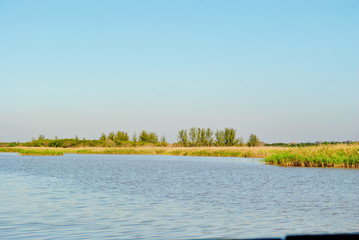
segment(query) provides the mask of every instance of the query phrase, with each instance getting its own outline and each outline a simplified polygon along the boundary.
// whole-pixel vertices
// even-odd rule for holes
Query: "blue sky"
[[[61,138],[78,136],[90,139],[98,138],[102,132],[125,130],[131,135],[144,129],[165,135],[170,142],[176,141],[177,130],[193,127],[209,127],[216,129],[233,126],[246,141],[252,132],[265,142],[290,142],[359,140],[359,1],[135,1],[0,1],[0,141],[28,141],[40,134],[52,139],[56,135]]]

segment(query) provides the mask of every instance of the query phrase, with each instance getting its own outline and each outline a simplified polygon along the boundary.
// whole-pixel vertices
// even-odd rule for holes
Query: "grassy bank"
[[[0,152],[16,152],[20,154],[21,155],[26,155],[45,156],[61,156],[65,153],[63,151],[59,150],[50,149],[46,148],[47,149],[39,148],[33,148],[27,149],[29,148],[0,148]]]
[[[284,166],[307,167],[326,167],[349,168],[359,168],[359,144],[352,145],[342,144],[340,145],[327,145],[311,147],[295,148],[289,148],[283,151],[275,153],[265,158],[265,162],[269,164]]]
[[[285,150],[284,148],[262,147],[258,148],[242,147],[144,147],[142,148],[89,148],[77,150],[76,153],[81,154],[128,154],[151,155],[163,155],[186,156],[202,156],[225,157],[244,157],[263,158],[272,154]]]
[[[25,156],[25,155],[42,156],[62,156],[64,153],[62,151],[56,150],[52,150],[48,149],[44,150],[36,150],[32,149],[32,150],[21,149],[19,152],[19,154]]]
[[[268,164],[284,166],[309,167],[332,167],[355,168],[359,168],[359,144],[353,144],[349,145],[345,144],[338,145],[327,145],[307,147],[293,147],[289,148],[281,147],[196,147],[97,147],[75,148],[60,148],[34,147],[0,148],[0,152],[17,152],[22,155],[52,155],[75,154],[99,154],[154,155],[196,156],[231,157],[264,158],[264,161]]]
[[[203,156],[226,157],[242,157],[263,158],[275,153],[277,153],[285,150],[287,148],[275,147],[259,147],[255,148],[247,147],[97,147],[75,148],[60,148],[38,147],[18,147],[16,148],[8,147],[6,148],[0,148],[0,152],[18,152],[23,155],[27,154],[28,155],[51,155],[52,152],[53,155],[70,154],[123,154],[132,155],[130,154],[139,155],[164,155],[187,156]]]

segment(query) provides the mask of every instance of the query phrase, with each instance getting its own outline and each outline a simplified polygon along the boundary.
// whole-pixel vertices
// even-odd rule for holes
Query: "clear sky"
[[[0,0],[0,141],[29,141],[42,133],[49,138],[72,138],[77,134],[80,138],[97,139],[102,132],[125,130],[132,136],[135,131],[139,133],[143,129],[165,135],[170,142],[176,141],[177,130],[193,127],[210,127],[214,129],[232,127],[238,130],[238,134],[247,140],[250,133],[255,133],[264,142],[290,142],[359,140],[359,1],[338,0],[244,1],[192,1],[91,1],[87,0],[31,1]]]

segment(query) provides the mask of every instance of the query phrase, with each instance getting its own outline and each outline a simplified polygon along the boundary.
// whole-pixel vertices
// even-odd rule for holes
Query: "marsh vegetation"
[[[139,155],[164,155],[187,156],[203,156],[226,157],[238,157],[259,158],[263,158],[272,154],[283,151],[287,148],[275,147],[262,147],[254,148],[243,146],[245,147],[175,147],[171,146],[165,147],[144,146],[142,147],[88,147],[66,148],[37,147],[32,147],[0,148],[0,152],[14,152],[25,153],[34,155],[43,153],[45,154],[53,152],[63,154],[71,153],[72,154],[124,154],[128,155],[132,154]]]
[[[275,153],[270,155],[265,158],[265,163],[283,166],[317,167],[331,167],[354,168],[359,168],[359,144],[339,144],[337,145],[325,145],[305,147],[301,147],[289,148],[283,151]]]
[[[0,152],[17,152],[21,155],[62,155],[66,153],[79,154],[122,154],[155,155],[198,156],[233,157],[264,158],[264,162],[268,164],[284,166],[319,167],[334,167],[359,168],[359,143],[353,143],[348,141],[344,143],[333,142],[315,143],[293,143],[287,144],[283,143],[263,144],[255,134],[251,134],[246,144],[241,137],[237,137],[237,131],[233,128],[228,128],[214,131],[209,128],[198,128],[194,127],[189,129],[183,129],[178,131],[177,142],[173,144],[168,144],[164,135],[160,139],[155,132],[141,131],[139,136],[135,132],[131,140],[127,132],[123,131],[111,132],[107,134],[102,133],[98,140],[90,140],[82,139],[81,141],[77,135],[72,139],[48,139],[43,135],[39,135],[38,139],[34,139],[30,142],[22,143],[17,142],[7,143],[0,143]]]

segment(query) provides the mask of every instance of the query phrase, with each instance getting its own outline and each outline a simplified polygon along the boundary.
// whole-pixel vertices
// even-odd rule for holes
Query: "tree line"
[[[100,141],[105,142],[112,142],[116,145],[120,145],[124,143],[141,144],[151,144],[158,145],[167,146],[168,144],[164,135],[160,138],[158,136],[155,132],[148,132],[144,130],[140,132],[139,136],[138,137],[136,133],[134,133],[131,141],[130,138],[127,132],[124,131],[110,132],[107,136],[104,132],[99,139]]]
[[[166,138],[163,134],[160,138],[155,132],[151,132],[143,130],[138,136],[135,132],[131,139],[126,131],[112,131],[107,134],[103,133],[100,135],[99,139],[92,140],[80,139],[77,135],[73,138],[58,139],[56,135],[54,139],[48,139],[43,134],[39,135],[37,139],[32,138],[32,141],[23,143],[18,142],[6,143],[2,143],[2,146],[16,146],[39,147],[57,147],[61,148],[80,147],[107,147],[126,146],[128,147],[150,145],[148,146],[168,146]],[[222,130],[218,130],[214,131],[209,128],[201,128],[191,127],[193,128],[178,130],[177,141],[173,146],[193,147],[196,146],[200,147],[203,146],[244,146],[245,144],[249,146],[259,146],[261,143],[256,135],[252,134],[251,135],[247,143],[244,143],[243,138],[236,136],[237,132],[234,128],[226,128]]]
[[[233,128],[226,128],[223,130],[216,130],[215,132],[209,128],[199,128],[193,127],[189,129],[183,129],[178,131],[177,140],[178,140],[177,144],[185,147],[202,146],[244,146],[244,142],[242,137],[237,138],[236,133],[238,131]],[[261,143],[258,138],[255,134],[251,134],[249,139],[247,143],[248,146],[259,146]]]
[[[107,134],[102,133],[98,140],[92,140],[80,139],[77,135],[73,138],[59,139],[55,135],[55,139],[48,139],[42,134],[36,139],[34,139],[30,142],[23,143],[15,142],[7,144],[7,146],[16,146],[39,147],[58,147],[62,148],[79,147],[118,147],[122,146],[127,147],[131,147],[147,145],[154,146],[168,146],[168,144],[165,137],[163,136],[159,138],[157,134],[153,132],[148,132],[144,130],[140,132],[139,137],[135,132],[131,141],[127,132],[123,131],[111,132]]]

